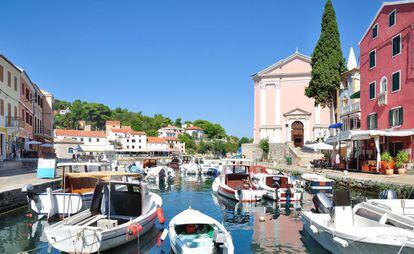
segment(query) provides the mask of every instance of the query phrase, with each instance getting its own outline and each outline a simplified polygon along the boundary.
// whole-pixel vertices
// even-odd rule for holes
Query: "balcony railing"
[[[9,128],[22,128],[24,127],[24,123],[22,119],[23,118],[18,117],[8,116],[6,118],[6,127]]]
[[[387,105],[387,92],[383,92],[379,94],[378,97],[378,106],[382,106]]]
[[[356,112],[360,111],[360,102],[354,102],[356,103],[349,104],[344,107],[343,106],[342,113],[343,114],[347,114]]]

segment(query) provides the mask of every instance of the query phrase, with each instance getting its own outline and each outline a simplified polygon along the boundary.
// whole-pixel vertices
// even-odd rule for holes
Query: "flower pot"
[[[405,167],[401,167],[403,168],[398,168],[398,174],[405,174],[407,170]]]
[[[386,175],[393,175],[394,173],[394,169],[393,169],[389,168],[391,169],[386,169],[385,172]]]

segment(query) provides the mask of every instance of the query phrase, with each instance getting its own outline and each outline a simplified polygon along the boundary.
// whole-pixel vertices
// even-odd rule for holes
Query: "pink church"
[[[270,143],[279,143],[292,142],[297,147],[302,147],[307,141],[315,141],[319,138],[323,138],[327,136],[329,123],[329,108],[314,107],[314,100],[305,96],[305,87],[308,86],[311,76],[311,61],[309,57],[296,52],[294,54],[260,71],[252,76],[254,83],[254,142],[257,143],[262,139],[268,138]]]

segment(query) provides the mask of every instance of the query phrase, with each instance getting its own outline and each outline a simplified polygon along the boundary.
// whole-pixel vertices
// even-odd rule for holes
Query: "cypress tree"
[[[308,87],[304,90],[307,97],[314,98],[315,102],[315,106],[328,107],[330,108],[330,121],[332,125],[335,121],[335,112],[337,91],[340,86],[341,74],[346,70],[345,65],[345,61],[342,52],[339,33],[334,9],[331,0],[327,0],[322,19],[320,37],[312,54],[311,61],[312,70],[311,75],[311,80]]]

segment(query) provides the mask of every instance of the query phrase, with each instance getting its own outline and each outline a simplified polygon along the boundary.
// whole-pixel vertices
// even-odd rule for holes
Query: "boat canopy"
[[[238,164],[236,165],[225,165],[223,168],[223,173],[226,174],[234,174],[232,173],[239,174],[247,174],[248,172],[248,166],[244,165],[240,165]]]

